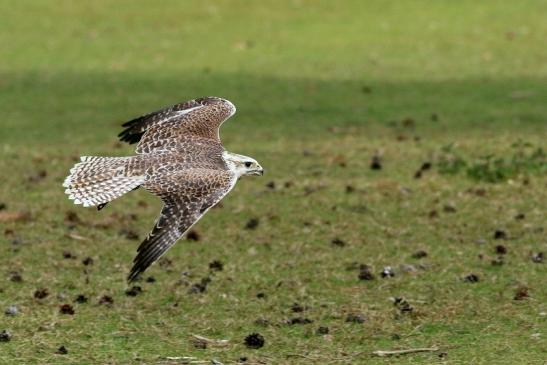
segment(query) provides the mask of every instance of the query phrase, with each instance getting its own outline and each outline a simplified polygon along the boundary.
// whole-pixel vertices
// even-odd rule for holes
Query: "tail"
[[[70,171],[70,175],[64,181],[63,186],[66,187],[65,193],[69,195],[69,199],[73,199],[75,204],[81,204],[85,207],[105,204],[140,186],[145,180],[144,172],[132,163],[139,156],[129,157],[105,157],[83,156],[80,163],[75,164]]]

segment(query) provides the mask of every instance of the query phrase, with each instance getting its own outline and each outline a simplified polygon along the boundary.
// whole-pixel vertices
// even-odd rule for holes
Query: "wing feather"
[[[163,199],[164,205],[153,229],[139,247],[131,270],[128,276],[128,282],[133,281],[152,264],[156,261],[184,235],[209,209],[220,201],[233,187],[237,179],[231,172],[226,171],[203,169],[192,169],[170,177],[161,182],[156,183],[155,186],[144,186],[149,190]],[[178,188],[172,189],[179,184]]]
[[[216,97],[205,97],[177,104],[137,118],[123,124],[124,129],[119,135],[120,140],[131,143],[140,142],[137,146],[137,153],[147,153],[159,149],[171,148],[177,141],[188,137],[208,139],[220,143],[219,130],[221,124],[235,113],[235,106],[227,100]]]
[[[124,123],[122,126],[126,128],[118,134],[119,140],[131,144],[139,142],[141,138],[147,129],[147,128],[156,123],[170,119],[177,116],[182,116],[184,113],[202,105],[198,102],[202,99],[196,99],[176,104],[148,114],[139,117]]]

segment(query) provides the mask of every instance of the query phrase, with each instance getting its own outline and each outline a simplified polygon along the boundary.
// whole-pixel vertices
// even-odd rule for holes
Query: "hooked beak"
[[[264,173],[264,169],[260,166],[255,170],[253,171],[253,175],[255,175],[262,176]]]

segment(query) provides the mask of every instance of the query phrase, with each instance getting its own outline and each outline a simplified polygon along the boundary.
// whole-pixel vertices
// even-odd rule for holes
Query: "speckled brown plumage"
[[[194,224],[203,216],[207,210],[219,202],[233,187],[240,176],[246,174],[262,174],[262,168],[252,158],[227,153],[220,142],[219,127],[224,121],[235,113],[235,107],[229,101],[215,97],[207,97],[178,104],[135,119],[124,124],[125,130],[120,133],[120,140],[138,144],[136,149],[137,155],[130,157],[82,157],[82,161],[74,166],[64,184],[67,194],[77,204],[103,207],[106,203],[140,186],[162,199],[164,205],[153,229],[140,246],[128,279],[132,281],[163,254]]]
[[[234,105],[228,101],[217,97],[206,97],[178,104],[138,118],[128,122],[123,125],[126,129],[119,134],[120,140],[132,143],[139,142],[136,153],[148,153],[155,150],[171,150],[179,148],[180,139],[194,139],[199,138],[206,142],[217,141],[220,145],[219,131],[220,125],[236,112]]]

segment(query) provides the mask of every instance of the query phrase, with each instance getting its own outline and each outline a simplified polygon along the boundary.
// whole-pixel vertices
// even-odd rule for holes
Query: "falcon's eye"
[[[247,162],[244,163],[244,164],[246,168],[250,168],[252,166],[252,162],[247,161]]]

